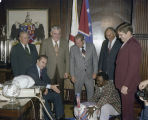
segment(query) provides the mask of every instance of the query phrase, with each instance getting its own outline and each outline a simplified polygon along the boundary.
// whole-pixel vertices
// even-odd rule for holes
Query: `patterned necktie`
[[[86,50],[84,49],[84,45],[82,48],[82,54],[85,55],[86,54]]]
[[[55,45],[54,47],[55,49],[56,56],[58,56],[58,44],[56,40]]]
[[[27,46],[26,44],[25,46],[25,51],[29,54],[30,54],[29,51],[28,47]]]

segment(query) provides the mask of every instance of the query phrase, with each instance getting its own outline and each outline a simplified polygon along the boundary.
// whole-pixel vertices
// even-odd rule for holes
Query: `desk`
[[[39,109],[40,111],[39,106],[40,108],[39,101],[35,98],[31,98],[33,99],[24,98],[26,99],[18,99],[18,104],[14,104],[14,105],[7,102],[0,102],[0,120],[33,120],[34,118],[34,111],[33,106],[31,100],[33,101],[35,108],[35,116],[36,120],[39,120]]]

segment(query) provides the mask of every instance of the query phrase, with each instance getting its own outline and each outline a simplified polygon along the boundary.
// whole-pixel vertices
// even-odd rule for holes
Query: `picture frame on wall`
[[[48,23],[49,19],[48,21],[49,10],[47,9],[8,9],[7,12],[7,40],[9,40],[9,48],[11,48],[13,44],[14,45],[18,43],[18,39],[20,31],[26,31],[29,35],[29,42],[36,45],[38,51],[39,53],[40,45],[41,41],[47,38],[48,38],[48,25],[49,27]]]

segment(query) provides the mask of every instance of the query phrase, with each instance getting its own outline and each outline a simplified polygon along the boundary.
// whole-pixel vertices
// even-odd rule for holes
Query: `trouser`
[[[61,92],[60,93],[61,96],[63,101],[64,101],[64,80],[65,79],[61,78],[60,77],[59,71],[57,66],[55,72],[53,79],[52,77],[51,82],[53,84],[58,84],[59,85],[58,89],[59,88]],[[64,75],[63,74],[63,76],[64,76]]]
[[[45,100],[45,105],[48,111],[52,116],[53,118],[52,112],[51,114],[51,109],[49,103],[50,102],[52,102],[53,103],[56,116],[56,119],[63,117],[64,113],[64,108],[62,100],[60,94],[57,93],[51,90],[48,90],[48,94],[47,95],[43,95],[43,97]],[[45,120],[49,120],[49,118],[45,112],[44,111],[44,116]]]
[[[83,75],[82,73],[81,79],[77,79],[79,80],[75,79],[77,80],[74,85],[75,89],[75,96],[77,93],[81,93],[83,85],[85,85],[87,93],[87,100],[88,100],[93,96],[94,92],[94,83],[93,79],[89,79],[87,76],[86,71]]]
[[[140,120],[148,120],[148,106],[145,106],[141,113],[141,115]]]
[[[133,91],[128,91],[128,94],[127,95],[121,94],[122,102],[122,120],[135,120],[134,117],[134,110],[135,96],[135,92]]]

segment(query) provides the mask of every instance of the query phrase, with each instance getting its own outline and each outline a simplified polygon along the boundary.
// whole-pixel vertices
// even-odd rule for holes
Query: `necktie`
[[[84,48],[83,46],[82,49],[82,54],[85,55],[86,53],[85,49]]]
[[[25,50],[29,55],[29,50],[26,44],[25,46]]]
[[[40,79],[42,79],[42,70],[40,68]]]
[[[54,46],[55,50],[56,56],[58,56],[58,45],[56,40],[55,44],[55,48]]]
[[[111,49],[111,42],[109,42],[109,47],[108,48],[110,53]]]

